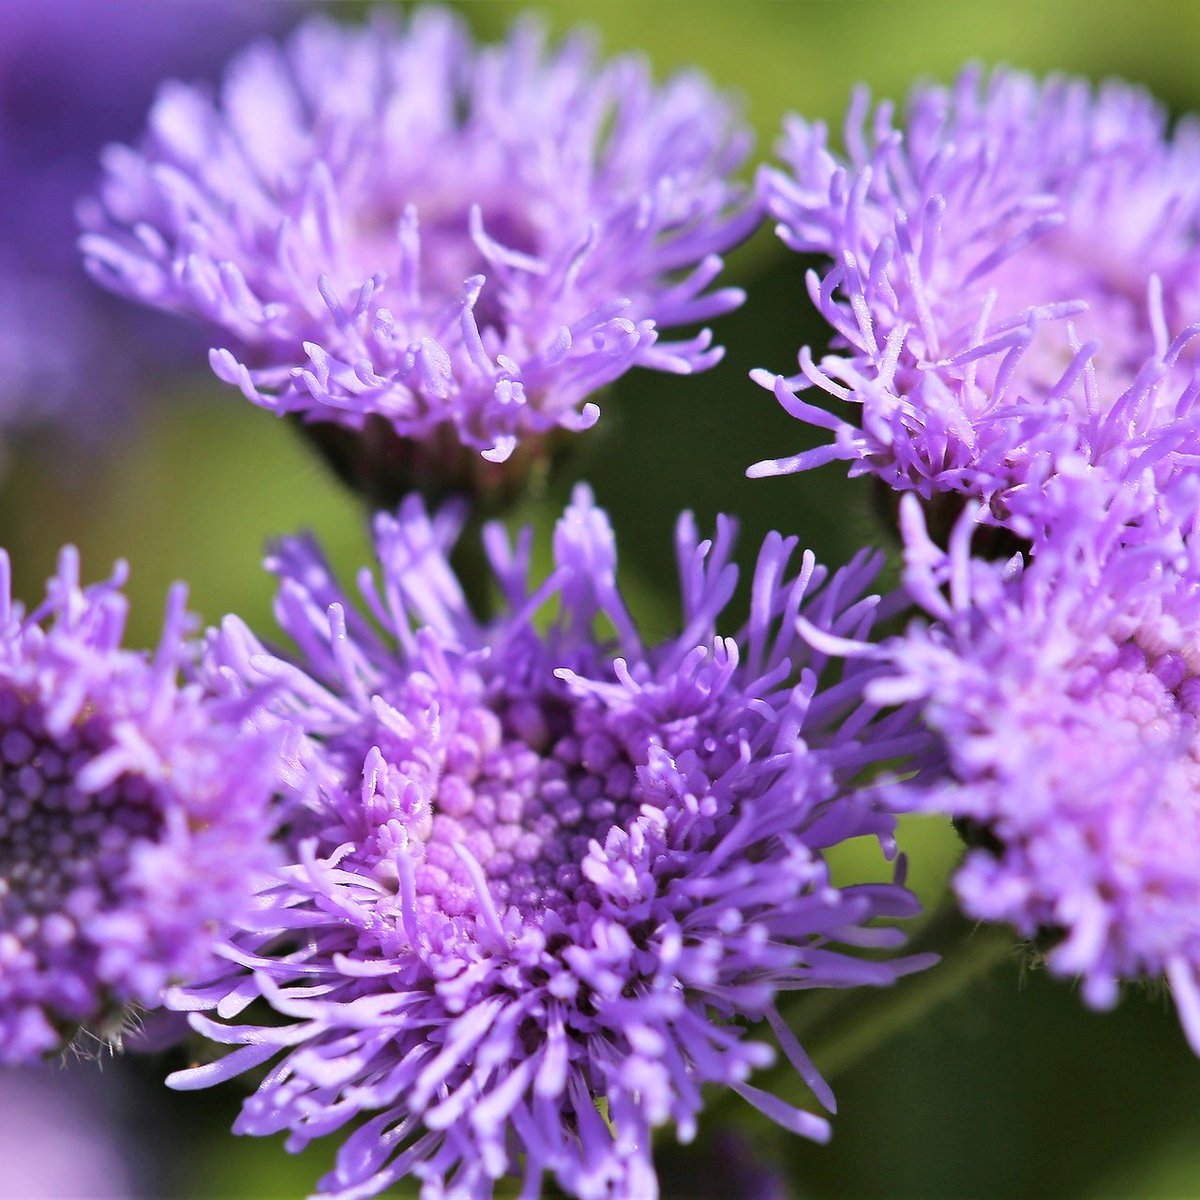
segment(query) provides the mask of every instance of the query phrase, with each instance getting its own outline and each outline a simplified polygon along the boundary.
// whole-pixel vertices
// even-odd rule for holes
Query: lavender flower
[[[107,140],[134,134],[163,72],[204,70],[252,31],[277,25],[283,6],[248,0],[180,0],[166,5],[133,0],[56,0],[48,4],[11,2],[0,5],[0,181],[0,275],[5,281],[0,306],[0,347],[6,378],[0,393],[0,425],[6,435],[51,425],[87,442],[110,432],[124,415],[148,365],[162,363],[185,347],[185,339],[166,337],[156,324],[136,320],[96,289],[81,269],[76,249],[75,201],[94,184],[96,155]]]
[[[124,1199],[136,1194],[132,1177],[140,1163],[129,1152],[134,1147],[122,1145],[121,1129],[113,1118],[113,1102],[124,1098],[114,1086],[99,1088],[96,1076],[80,1070],[50,1072],[47,1068],[9,1068],[0,1070],[0,1154],[0,1200],[67,1200],[72,1197]],[[109,1072],[104,1079],[109,1086],[118,1083]]]
[[[930,959],[860,960],[838,946],[895,946],[899,930],[873,927],[874,918],[912,915],[916,901],[898,883],[834,888],[821,855],[825,847],[868,833],[891,849],[891,823],[862,779],[925,745],[904,710],[881,716],[861,695],[875,668],[836,662],[808,644],[866,635],[878,603],[861,595],[879,563],[866,555],[831,577],[806,554],[796,575],[786,573],[797,541],[770,535],[755,566],[750,621],[737,637],[717,637],[713,627],[734,593],[733,523],[720,520],[715,541],[700,541],[687,515],[676,535],[683,601],[682,632],[648,647],[616,590],[613,531],[582,487],[556,529],[551,575],[533,584],[529,533],[512,548],[496,526],[485,537],[506,614],[484,625],[471,614],[446,558],[456,525],[447,512],[430,519],[415,496],[375,524],[383,587],[364,574],[360,582],[374,624],[354,613],[310,541],[284,541],[268,564],[283,580],[276,611],[305,663],[272,655],[233,617],[209,643],[213,680],[240,700],[262,696],[261,722],[298,725],[305,733],[290,759],[296,856],[224,948],[232,968],[220,978],[171,995],[173,1006],[195,1009],[194,1028],[239,1050],[173,1077],[174,1087],[199,1088],[276,1059],[234,1128],[244,1134],[289,1132],[292,1151],[360,1119],[321,1186],[329,1196],[372,1196],[410,1173],[423,1180],[423,1196],[491,1197],[494,1180],[523,1168],[527,1198],[549,1171],[572,1196],[655,1196],[650,1131],[670,1121],[690,1140],[706,1083],[727,1084],[787,1129],[823,1140],[827,1123],[746,1083],[773,1051],[745,1034],[744,1021],[766,1017],[784,1051],[827,1108],[834,1100],[775,1008],[777,994],[796,988],[885,985]],[[286,1024],[229,1024],[255,999],[265,999]]]
[[[833,443],[751,469],[759,475],[806,469],[834,459],[849,460],[852,474],[871,472],[893,487],[925,496],[952,490],[992,500],[1003,517],[1005,489],[1041,483],[1064,454],[1102,463],[1115,453],[1122,471],[1131,452],[1150,449],[1172,469],[1171,453],[1197,437],[1193,336],[1200,308],[1200,127],[1185,119],[1167,136],[1166,115],[1145,92],[1114,81],[1094,90],[1084,81],[1055,77],[1041,84],[1020,73],[969,69],[948,89],[925,85],[914,92],[904,126],[897,128],[887,103],[869,113],[866,93],[857,95],[846,123],[847,161],[826,150],[824,126],[792,119],[783,151],[790,171],[764,171],[760,190],[790,248],[829,256],[832,269],[808,277],[809,294],[835,333],[834,349],[817,364],[805,347],[795,379],[755,373],[794,417],[833,433]],[[863,410],[856,424],[808,403],[800,394],[812,385]]]
[[[67,548],[42,606],[27,615],[9,599],[8,560],[0,553],[0,957],[0,1063],[25,1063],[56,1052],[81,1031],[103,1041],[119,1035],[127,1005],[156,1005],[163,987],[205,968],[217,925],[248,899],[256,872],[270,864],[268,812],[277,750],[274,737],[239,733],[238,712],[175,682],[183,652],[183,592],[173,591],[161,643],[152,661],[120,647],[126,609],[120,568],[109,582],[80,589],[76,553]]]
[[[741,303],[738,289],[706,290],[722,266],[719,254],[746,235],[758,218],[729,176],[744,157],[748,141],[727,104],[694,74],[656,89],[641,61],[626,57],[598,67],[588,42],[577,37],[548,52],[536,24],[520,23],[503,45],[477,49],[451,12],[425,8],[402,24],[382,11],[362,30],[312,19],[284,47],[258,43],[233,61],[218,100],[176,83],[162,90],[140,149],[111,147],[99,202],[85,213],[84,253],[99,282],[144,303],[199,318],[231,341],[210,357],[215,372],[266,409],[364,432],[355,456],[402,460],[410,477],[482,472],[511,456],[520,439],[591,426],[600,411],[588,397],[635,365],[682,373],[708,368],[721,357],[707,330],[681,341],[658,341],[659,328],[701,322]]]
[[[1054,974],[1080,977],[1085,1002],[1100,1009],[1115,1004],[1121,980],[1167,976],[1191,1046],[1200,1054],[1200,761],[1200,576],[1194,537],[1132,542],[1120,495],[1113,494],[1114,513],[1104,524],[1061,515],[1026,568],[970,559],[971,513],[960,521],[947,554],[927,540],[915,500],[905,497],[906,585],[937,623],[913,628],[887,650],[895,677],[871,683],[867,695],[878,703],[921,703],[928,725],[941,736],[946,758],[945,780],[905,785],[908,805],[953,815],[974,845],[955,881],[964,910],[975,918],[1009,923],[1049,947],[1046,962]],[[1189,487],[1193,524],[1200,497]]]

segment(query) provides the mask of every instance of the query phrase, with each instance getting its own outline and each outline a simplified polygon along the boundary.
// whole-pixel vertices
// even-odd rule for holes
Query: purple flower
[[[120,1125],[114,1119],[114,1106],[127,1098],[117,1085],[121,1082],[111,1071],[104,1074],[105,1087],[99,1087],[98,1072],[50,1070],[44,1067],[0,1070],[0,1200],[68,1200],[73,1197],[122,1199],[136,1194],[134,1184],[140,1164],[136,1145],[124,1145]]]
[[[866,636],[878,599],[861,595],[879,563],[865,556],[831,577],[808,555],[788,574],[797,540],[768,536],[755,567],[749,622],[735,638],[714,633],[736,586],[732,522],[720,520],[714,541],[700,541],[689,516],[679,522],[676,543],[683,602],[682,632],[646,645],[615,587],[616,544],[607,519],[580,487],[556,530],[551,574],[532,583],[529,532],[513,547],[495,525],[484,538],[506,612],[487,624],[474,618],[445,556],[457,530],[448,512],[430,519],[415,496],[375,526],[383,583],[360,579],[372,621],[355,614],[309,541],[284,541],[268,564],[283,580],[276,611],[303,664],[272,655],[233,617],[209,643],[214,681],[240,700],[263,696],[262,721],[298,725],[305,733],[290,755],[295,855],[223,952],[235,966],[221,978],[171,995],[172,1005],[218,1013],[192,1016],[195,1029],[239,1048],[217,1062],[173,1076],[175,1087],[202,1087],[276,1059],[234,1128],[257,1136],[288,1130],[291,1150],[357,1121],[321,1189],[339,1197],[374,1195],[409,1173],[423,1180],[423,1196],[491,1197],[494,1180],[524,1167],[526,1197],[536,1196],[545,1172],[576,1197],[655,1196],[650,1131],[672,1121],[684,1141],[693,1137],[705,1083],[726,1084],[790,1130],[823,1140],[827,1122],[750,1086],[748,1076],[773,1058],[769,1046],[746,1036],[745,1021],[766,1018],[789,1059],[829,1109],[833,1098],[775,1008],[777,994],[798,988],[885,985],[930,959],[859,960],[845,946],[895,946],[899,930],[873,927],[874,918],[912,915],[916,901],[899,883],[835,888],[821,851],[852,836],[875,835],[890,852],[892,824],[863,778],[907,761],[926,744],[905,710],[881,716],[861,695],[877,667],[830,660],[820,645]],[[228,1024],[259,997],[288,1022]]]
[[[824,277],[809,273],[809,294],[834,332],[833,350],[817,364],[805,347],[795,379],[755,373],[793,416],[834,434],[828,445],[751,469],[758,475],[805,469],[835,459],[926,498],[948,490],[990,499],[1018,485],[1040,485],[1063,455],[1082,455],[1097,465],[1115,453],[1120,470],[1131,453],[1150,450],[1171,470],[1171,453],[1197,441],[1194,323],[1200,316],[1200,127],[1187,119],[1167,133],[1167,116],[1144,91],[1113,81],[1094,90],[1086,82],[1056,76],[1040,84],[1022,73],[969,70],[949,89],[924,85],[915,91],[899,128],[887,103],[869,111],[866,93],[859,93],[847,118],[845,162],[826,150],[824,126],[792,119],[783,151],[789,170],[763,172],[759,188],[788,246],[833,260]],[[862,409],[857,422],[832,414],[801,397],[812,386]]]
[[[761,1135],[753,1141],[741,1134],[725,1129],[697,1144],[673,1151],[669,1146],[659,1165],[663,1181],[663,1200],[791,1200],[792,1195],[783,1172],[764,1150]]]
[[[111,431],[150,363],[163,363],[182,348],[184,339],[165,337],[157,324],[134,320],[94,286],[81,269],[76,248],[75,201],[94,184],[97,154],[108,140],[134,134],[163,72],[201,72],[251,31],[279,24],[281,5],[223,0],[179,0],[165,5],[138,0],[56,0],[46,4],[4,3],[0,51],[0,274],[5,282],[0,305],[0,347],[6,382],[0,393],[0,424],[6,434],[49,424],[89,440]]]
[[[182,589],[173,591],[160,646],[152,660],[120,647],[127,604],[120,590],[123,567],[106,583],[80,589],[76,552],[66,549],[43,605],[27,615],[9,599],[8,560],[0,554],[0,953],[0,1063],[27,1063],[60,1050],[81,1031],[101,1041],[119,1037],[128,1005],[155,1006],[164,986],[206,968],[217,925],[248,900],[257,872],[272,864],[268,803],[276,772],[277,742],[273,736],[240,733],[237,706],[204,698],[196,685],[180,688],[175,672],[186,654]]]
[[[1055,974],[1080,978],[1085,1002],[1102,1009],[1116,1003],[1119,981],[1167,975],[1191,1045],[1200,1053],[1200,662],[1200,561],[1194,538],[1131,540],[1129,514],[1115,494],[1113,515],[1103,524],[1063,514],[1042,540],[1030,565],[986,563],[970,559],[971,513],[962,518],[946,554],[926,538],[915,499],[905,497],[906,584],[937,623],[915,626],[886,649],[895,677],[870,684],[867,695],[879,703],[920,703],[928,726],[941,736],[946,763],[944,779],[904,785],[906,804],[954,816],[973,845],[955,881],[964,910],[977,919],[1008,922],[1047,949],[1046,964]],[[1189,485],[1193,527],[1200,495]]]
[[[390,453],[443,463],[455,455],[476,472],[508,458],[521,439],[591,426],[599,412],[589,396],[634,366],[685,373],[708,368],[721,357],[707,330],[681,341],[658,341],[659,328],[702,322],[741,303],[738,289],[706,290],[722,268],[719,253],[741,240],[758,220],[742,188],[729,181],[749,143],[728,105],[697,75],[682,75],[657,88],[637,58],[597,65],[590,44],[577,36],[548,51],[538,25],[522,22],[502,45],[477,49],[451,12],[424,8],[403,23],[381,11],[366,28],[341,27],[322,17],[304,24],[284,47],[257,43],[233,61],[218,98],[176,84],[162,89],[140,148],[110,147],[99,202],[87,213],[82,243],[91,271],[104,285],[144,303],[193,316],[220,331],[233,347],[212,352],[213,369],[263,408],[365,432],[364,443],[393,434],[416,443]]]

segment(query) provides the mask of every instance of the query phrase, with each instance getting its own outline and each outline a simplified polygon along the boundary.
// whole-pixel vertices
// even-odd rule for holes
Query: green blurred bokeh
[[[1165,998],[1134,989],[1114,1015],[1090,1014],[1069,987],[1020,970],[1015,957],[839,1073],[834,1142],[823,1149],[745,1126],[788,1170],[796,1197],[1200,1197],[1200,1067],[1189,1053]],[[1144,81],[1177,112],[1200,108],[1200,5],[1185,3],[839,0],[816,3],[613,0],[521,6],[500,1],[460,5],[482,37],[497,37],[521,8],[539,10],[556,33],[584,21],[598,31],[606,51],[639,50],[663,73],[694,64],[741,95],[765,159],[786,110],[839,122],[852,84],[866,80],[877,95],[901,98],[917,76],[946,80],[967,60]],[[257,567],[266,538],[303,527],[316,529],[347,578],[367,556],[363,514],[286,427],[183,363],[142,425],[109,458],[84,464],[44,444],[15,462],[0,499],[5,542],[14,554],[18,592],[36,597],[61,542],[77,543],[92,577],[119,555],[131,560],[132,640],[151,641],[170,580],[189,580],[194,609],[208,622],[234,610],[269,631],[271,583]],[[693,379],[635,373],[607,394],[599,428],[584,437],[572,474],[590,481],[619,531],[625,586],[649,626],[671,620],[671,527],[680,508],[693,507],[703,527],[721,510],[742,518],[744,553],[771,527],[794,533],[834,565],[867,541],[884,542],[869,515],[865,483],[848,483],[836,467],[800,477],[751,483],[743,469],[757,459],[791,452],[813,440],[746,377],[753,366],[790,370],[800,343],[821,340],[802,287],[802,264],[764,231],[730,259],[727,280],[749,289],[748,305],[715,326],[729,353],[717,370]],[[329,1151],[288,1158],[279,1143],[230,1138],[226,1131],[240,1093],[233,1085],[208,1097],[163,1095],[155,1102],[172,1195],[289,1198],[304,1195],[328,1162]],[[904,831],[915,890],[936,905],[956,853],[953,836],[938,824],[911,822]],[[546,533],[566,494],[569,478],[522,513]],[[883,869],[868,849],[854,847],[838,859],[844,874]],[[673,1153],[663,1164],[665,1190],[672,1194]],[[139,1071],[149,1085],[159,1068],[143,1063]]]

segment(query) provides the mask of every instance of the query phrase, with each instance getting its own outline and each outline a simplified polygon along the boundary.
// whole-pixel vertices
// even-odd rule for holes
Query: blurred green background
[[[1053,983],[1012,957],[838,1074],[839,1114],[831,1147],[815,1147],[748,1123],[745,1135],[785,1168],[795,1197],[1200,1197],[1200,1066],[1189,1053],[1166,997],[1134,988],[1113,1015],[1090,1014],[1069,986]],[[520,9],[538,10],[556,33],[584,21],[599,33],[606,51],[640,50],[662,74],[693,64],[741,95],[764,159],[788,109],[839,123],[852,84],[866,80],[877,95],[901,98],[917,76],[946,80],[967,60],[1144,81],[1177,113],[1200,108],[1200,4],[1098,0],[1088,2],[844,0],[808,3],[754,0],[619,0],[521,5],[499,1],[460,5],[482,38],[498,37]],[[193,607],[208,622],[233,609],[269,631],[271,584],[258,568],[262,545],[271,534],[312,527],[348,575],[368,554],[362,513],[287,428],[207,378],[200,363],[182,363],[118,451],[86,462],[49,440],[21,449],[0,493],[0,525],[15,562],[18,593],[36,597],[64,540],[79,545],[91,578],[121,555],[132,562],[132,640],[143,645],[154,637],[167,584],[178,577],[191,583]],[[671,620],[670,531],[678,510],[691,506],[704,526],[720,510],[742,518],[744,561],[766,529],[796,532],[828,562],[837,564],[865,542],[885,540],[870,516],[866,483],[849,483],[836,466],[802,477],[750,482],[742,474],[749,462],[799,449],[809,436],[746,378],[752,366],[789,370],[801,343],[821,341],[802,286],[803,265],[765,230],[730,259],[725,281],[748,288],[749,304],[715,326],[729,353],[718,369],[692,380],[635,373],[604,397],[601,425],[583,438],[569,475],[589,480],[616,523],[627,590],[650,626]],[[208,1095],[174,1096],[157,1085],[162,1065],[146,1060],[126,1068],[139,1080],[134,1123],[162,1195],[294,1198],[305,1194],[329,1159],[324,1149],[294,1159],[278,1140],[231,1139],[227,1131],[240,1096],[236,1085]],[[905,832],[916,890],[936,905],[956,853],[953,836],[938,824],[910,823]],[[519,515],[547,531],[571,481],[567,477]],[[667,1195],[688,1195],[682,1158],[664,1148],[663,1183]],[[839,865],[849,874],[865,859],[852,850]],[[336,8],[350,19],[363,10],[347,3]]]

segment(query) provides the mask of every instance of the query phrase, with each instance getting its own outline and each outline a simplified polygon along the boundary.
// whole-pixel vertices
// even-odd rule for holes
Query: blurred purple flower
[[[100,1042],[119,1039],[130,1005],[155,1006],[163,986],[206,968],[217,924],[246,902],[260,870],[272,864],[268,805],[277,767],[278,742],[271,736],[239,733],[240,712],[175,681],[186,654],[182,589],[173,591],[160,646],[152,660],[120,647],[126,612],[122,568],[108,582],[80,589],[76,553],[67,548],[42,606],[27,615],[9,599],[7,558],[0,555],[0,884],[0,1063],[30,1062],[59,1051],[80,1033]]]
[[[761,1135],[753,1140],[724,1128],[711,1137],[685,1148],[658,1147],[658,1167],[663,1189],[663,1200],[793,1200],[785,1175],[763,1150]]]
[[[108,141],[134,134],[163,74],[202,72],[254,30],[279,26],[285,5],[204,0],[149,3],[145,0],[56,0],[46,3],[0,0],[0,269],[6,286],[0,302],[0,350],[5,379],[0,389],[0,426],[7,432],[54,422],[73,435],[92,438],[111,430],[128,405],[148,363],[160,363],[186,344],[166,323],[136,321],[88,280],[78,261],[75,203],[95,183],[97,154]]]
[[[660,328],[702,322],[741,303],[738,289],[706,290],[723,266],[718,255],[742,239],[758,221],[745,189],[728,179],[747,153],[748,138],[727,102],[694,73],[655,87],[643,61],[628,57],[597,65],[590,42],[577,36],[548,51],[536,23],[521,22],[502,45],[476,49],[460,21],[447,10],[423,9],[406,19],[379,11],[366,28],[340,27],[324,17],[308,21],[283,47],[257,43],[233,61],[218,98],[175,84],[161,91],[139,149],[110,147],[100,197],[86,212],[82,245],[92,274],[111,289],[147,304],[199,318],[232,341],[210,357],[216,374],[273,412],[416,441],[408,452],[441,462],[456,455],[479,471],[508,458],[521,439],[591,426],[600,411],[588,397],[635,365],[682,373],[706,369],[720,359],[707,330],[681,341],[658,341]]]
[[[1119,981],[1167,975],[1190,1043],[1200,1053],[1200,669],[1200,556],[1193,538],[1130,540],[1131,514],[1114,488],[1113,513],[1103,524],[1062,511],[1029,565],[980,562],[969,557],[973,513],[960,519],[947,554],[928,541],[915,500],[906,496],[902,510],[907,544],[906,585],[936,623],[915,626],[885,648],[895,677],[874,682],[866,694],[879,703],[920,703],[928,726],[942,738],[947,767],[943,781],[906,783],[895,802],[956,817],[973,847],[955,881],[965,911],[977,919],[1008,922],[1047,949],[1046,964],[1056,975],[1080,977],[1085,1001],[1100,1009],[1116,1003]],[[1200,497],[1189,485],[1193,523]]]
[[[926,743],[904,709],[882,717],[861,695],[876,667],[842,663],[814,645],[867,635],[878,601],[862,594],[879,562],[864,556],[831,577],[805,553],[796,576],[787,573],[797,540],[768,536],[755,567],[750,620],[737,637],[716,637],[714,626],[735,592],[734,524],[722,518],[714,541],[700,541],[689,516],[679,522],[676,544],[683,601],[682,632],[646,646],[616,588],[616,543],[606,517],[580,487],[556,530],[552,573],[533,583],[529,531],[513,548],[494,525],[485,540],[506,614],[483,625],[471,613],[445,555],[458,530],[448,511],[431,519],[415,497],[375,524],[383,587],[365,573],[360,582],[374,625],[353,611],[310,541],[284,541],[268,564],[283,579],[276,612],[305,665],[275,657],[234,617],[209,642],[213,680],[240,702],[262,696],[262,722],[298,725],[305,735],[290,755],[296,857],[223,952],[236,966],[220,978],[170,995],[173,1006],[218,1012],[192,1018],[197,1031],[240,1048],[219,1061],[173,1076],[175,1087],[200,1088],[277,1058],[234,1128],[258,1136],[289,1129],[291,1150],[369,1115],[346,1139],[323,1193],[342,1197],[374,1195],[410,1173],[424,1180],[423,1196],[491,1197],[494,1180],[524,1164],[524,1197],[536,1196],[547,1171],[573,1196],[655,1196],[650,1131],[672,1121],[683,1141],[693,1137],[705,1083],[726,1084],[791,1131],[824,1140],[828,1123],[745,1082],[774,1052],[746,1036],[745,1021],[766,1018],[785,1053],[828,1109],[834,1099],[774,1006],[779,991],[887,984],[931,959],[857,959],[845,946],[896,946],[900,930],[873,927],[874,918],[913,915],[916,901],[899,883],[834,887],[821,851],[848,838],[874,834],[891,853],[891,823],[862,774],[907,763]],[[290,1021],[280,1026],[226,1024],[259,996]]]
[[[130,1161],[130,1147],[122,1144],[119,1128],[113,1120],[113,1105],[122,1099],[113,1072],[106,1073],[102,1090],[95,1075],[78,1068],[70,1071],[8,1067],[0,1072],[0,1200],[68,1200],[73,1197],[97,1200],[101,1197],[128,1198],[136,1193],[131,1168],[140,1164]]]
[[[757,476],[806,469],[834,459],[849,460],[852,474],[873,473],[892,487],[924,496],[951,490],[989,499],[1019,484],[1040,484],[1063,455],[1081,454],[1096,464],[1115,452],[1122,470],[1130,452],[1151,449],[1170,470],[1172,452],[1198,444],[1193,335],[1200,315],[1200,128],[1189,118],[1167,133],[1167,116],[1144,91],[1113,81],[1094,90],[1084,81],[1056,76],[1040,83],[1018,72],[968,69],[951,89],[923,85],[912,94],[906,121],[897,129],[889,103],[869,111],[867,94],[859,92],[846,121],[847,161],[827,151],[825,126],[792,118],[782,151],[788,170],[763,170],[759,190],[790,248],[831,258],[831,270],[808,273],[809,295],[834,332],[833,350],[817,364],[805,347],[795,379],[755,372],[796,418],[833,433],[833,443],[751,469]],[[801,394],[813,386],[862,409],[857,423],[814,406]]]

